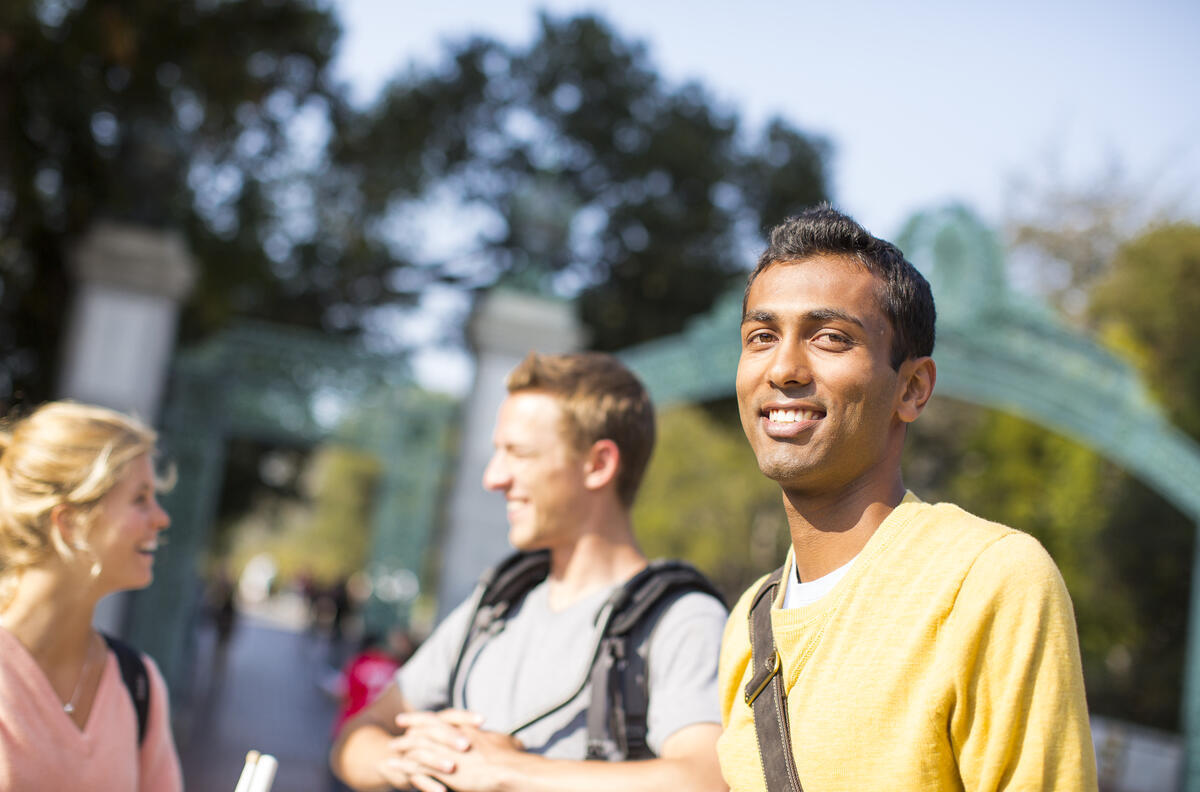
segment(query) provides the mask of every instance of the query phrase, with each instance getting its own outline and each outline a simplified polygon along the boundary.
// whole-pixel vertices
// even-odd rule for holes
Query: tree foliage
[[[1058,563],[1074,601],[1091,710],[1166,729],[1178,729],[1187,630],[1195,525],[1142,483],[1075,442],[1013,416],[957,405],[939,404],[915,426],[916,469],[937,497],[957,502],[974,512],[1036,535]],[[1069,275],[1050,290],[1061,300],[1076,292],[1081,306],[1072,317],[1137,366],[1171,419],[1194,438],[1200,438],[1195,395],[1200,392],[1200,371],[1191,352],[1200,342],[1200,328],[1192,318],[1200,309],[1200,229],[1187,223],[1153,227],[1132,239],[1120,237],[1130,219],[1113,208],[1137,203],[1126,196],[1073,195],[1067,190],[1054,198],[1067,215],[1052,211],[1014,237],[1024,246],[1041,246],[1040,260],[1067,262]],[[1072,245],[1082,228],[1100,229],[1099,239],[1086,246]],[[948,406],[954,418],[943,426],[925,424]],[[933,453],[935,462],[919,462]]]
[[[704,310],[745,262],[745,244],[789,211],[824,198],[827,145],[776,119],[760,135],[744,131],[733,109],[719,107],[698,85],[669,86],[658,76],[643,45],[624,40],[597,17],[542,18],[539,36],[524,48],[478,37],[449,47],[440,63],[398,75],[378,100],[361,109],[349,106],[328,73],[340,32],[332,13],[316,0],[77,0],[12,0],[0,10],[0,360],[14,389],[33,401],[50,395],[68,287],[66,264],[70,247],[99,217],[180,230],[201,264],[199,285],[186,307],[182,329],[185,343],[244,315],[352,334],[367,329],[396,344],[392,309],[414,306],[441,287],[468,293],[506,276],[569,296],[582,293],[582,310],[598,348],[613,348],[679,329],[688,316]],[[453,322],[441,334],[458,339]]]
[[[1103,540],[1141,626],[1138,642],[1122,649],[1115,670],[1111,661],[1094,695],[1100,702],[1129,711],[1136,720],[1176,728],[1185,659],[1189,608],[1197,525],[1131,476],[1122,476],[1115,486]],[[1108,270],[1092,291],[1087,315],[1104,339],[1136,364],[1172,422],[1200,443],[1200,367],[1195,354],[1200,338],[1200,226],[1186,222],[1155,226],[1120,246]]]
[[[1194,439],[1200,440],[1200,356],[1196,352],[1200,339],[1197,319],[1200,315],[1200,225],[1178,223],[1156,227],[1121,246],[1106,277],[1094,289],[1088,313],[1104,339],[1134,361],[1174,421]]]
[[[1071,320],[1083,324],[1092,290],[1109,272],[1119,247],[1149,225],[1180,214],[1174,203],[1157,198],[1152,184],[1135,182],[1117,162],[1081,178],[1068,178],[1064,172],[1064,155],[1051,153],[1036,169],[1012,179],[1004,224],[1010,253],[1009,269],[1021,283],[1031,287]]]
[[[624,40],[596,16],[555,19],[543,15],[538,37],[525,49],[478,37],[455,47],[441,66],[396,80],[375,105],[337,130],[328,205],[354,211],[363,237],[349,236],[342,242],[375,257],[391,256],[405,268],[388,272],[375,288],[417,293],[439,282],[479,288],[503,275],[564,295],[580,294],[582,314],[596,348],[613,349],[680,330],[686,318],[706,310],[736,272],[744,270],[746,244],[788,212],[824,198],[827,146],[776,119],[760,136],[746,134],[733,111],[718,107],[697,84],[670,87],[657,75],[644,47]],[[455,218],[454,226],[439,235],[417,221],[433,216]]]
[[[188,325],[208,327],[240,311],[282,312],[309,324],[319,320],[320,295],[284,290],[265,243],[286,218],[280,196],[293,189],[297,171],[293,122],[299,113],[324,114],[337,101],[325,74],[339,30],[332,16],[308,0],[242,0],[238,2],[126,0],[11,0],[0,7],[0,273],[0,363],[14,389],[34,401],[49,395],[69,291],[66,269],[69,248],[99,218],[181,230],[204,265]]]
[[[230,517],[234,524],[230,526],[232,567],[239,572],[249,559],[261,553],[269,554],[277,565],[280,581],[291,581],[304,572],[323,584],[342,579],[364,568],[370,542],[373,500],[380,473],[379,459],[351,448],[328,444],[316,448],[303,469],[299,488],[291,493],[259,489],[251,509]]]

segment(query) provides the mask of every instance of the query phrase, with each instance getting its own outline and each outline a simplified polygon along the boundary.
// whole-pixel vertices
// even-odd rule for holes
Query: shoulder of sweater
[[[920,532],[922,540],[929,536],[947,539],[954,539],[970,545],[985,546],[997,541],[1014,537],[1025,537],[1016,541],[1030,540],[1037,543],[1030,535],[1017,529],[973,514],[952,503],[916,503],[911,505],[914,511],[908,518],[908,522]]]
[[[957,555],[969,563],[977,563],[981,558],[991,568],[998,572],[1005,568],[1022,571],[1028,573],[1037,568],[1056,569],[1052,559],[1038,540],[1026,532],[977,516],[952,503],[917,504],[918,510],[911,520],[913,542],[926,548],[932,545],[937,547],[939,555]]]

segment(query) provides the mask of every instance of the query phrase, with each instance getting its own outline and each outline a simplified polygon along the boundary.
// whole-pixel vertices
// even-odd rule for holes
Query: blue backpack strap
[[[136,713],[138,725],[138,743],[140,747],[144,742],[150,702],[150,687],[147,668],[138,651],[124,642],[105,633],[100,633],[117,659],[122,679],[129,693]]]

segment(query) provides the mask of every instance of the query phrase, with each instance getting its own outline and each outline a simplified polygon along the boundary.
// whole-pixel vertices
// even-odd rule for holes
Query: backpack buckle
[[[782,667],[781,662],[781,657],[777,649],[774,653],[774,663],[768,672],[751,692],[749,684],[745,696],[746,705],[752,706],[754,702],[770,682],[776,675],[781,674]],[[755,684],[752,678],[750,685]],[[767,670],[766,665],[763,670]]]

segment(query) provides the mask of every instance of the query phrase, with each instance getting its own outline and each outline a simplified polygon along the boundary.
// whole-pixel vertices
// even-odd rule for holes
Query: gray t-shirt
[[[472,642],[482,646],[463,660],[453,698],[447,688],[452,667],[463,640],[472,604],[471,599],[455,608],[397,674],[398,685],[408,704],[416,710],[441,709],[449,704],[484,715],[484,728],[504,732],[566,699],[587,675],[596,637],[595,617],[614,589],[599,590],[559,612],[549,610],[547,584],[543,582],[531,590],[507,621],[503,630],[485,641]],[[660,754],[663,741],[681,728],[697,723],[720,723],[717,677],[718,654],[727,612],[718,601],[707,595],[689,592],[666,608],[644,645],[649,683],[647,742],[652,751]],[[591,696],[590,681],[566,706],[516,733],[528,750],[550,758],[581,759],[587,754],[586,711]]]

